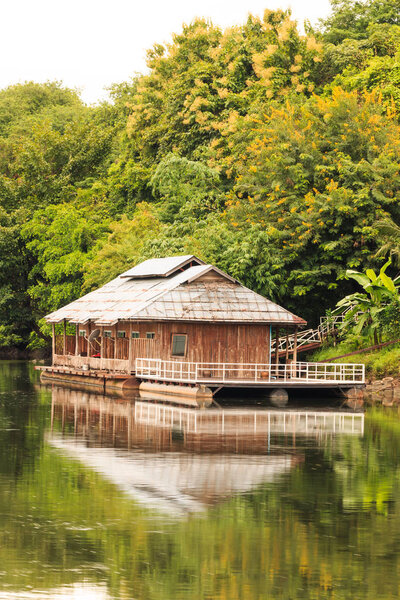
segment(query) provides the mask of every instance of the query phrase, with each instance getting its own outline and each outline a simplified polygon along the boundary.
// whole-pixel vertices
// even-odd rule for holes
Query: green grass
[[[342,363],[360,363],[365,364],[367,377],[370,378],[381,378],[387,376],[400,377],[400,344],[396,344],[372,352],[368,352],[345,357],[336,361]],[[327,346],[315,351],[312,355],[308,356],[308,360],[317,362],[352,352],[355,347],[343,341],[335,347],[331,346]]]

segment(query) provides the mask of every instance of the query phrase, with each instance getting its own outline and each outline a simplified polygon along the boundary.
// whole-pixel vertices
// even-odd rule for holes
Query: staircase
[[[320,347],[323,341],[328,335],[333,333],[337,328],[339,324],[343,323],[345,316],[345,312],[344,314],[320,318],[320,325],[314,329],[308,329],[297,333],[297,353],[310,351]],[[288,349],[289,353],[293,352],[294,346],[295,334],[291,334],[279,338],[279,344],[278,348],[279,356],[285,356]],[[271,352],[275,354],[276,341],[274,338],[271,342]]]

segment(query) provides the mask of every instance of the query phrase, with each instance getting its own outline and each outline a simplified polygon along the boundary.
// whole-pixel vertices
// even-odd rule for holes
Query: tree
[[[85,262],[84,283],[83,290],[88,291],[99,287],[146,258],[150,258],[144,251],[145,244],[150,239],[158,237],[161,226],[159,219],[151,206],[142,203],[137,206],[133,219],[124,218],[110,225],[110,231],[107,237],[100,239],[94,247],[90,259]]]
[[[31,312],[30,300],[26,290],[29,271],[32,263],[30,257],[20,233],[21,224],[25,215],[21,214],[7,215],[4,209],[0,208],[0,346],[15,347],[24,347],[35,324],[35,315]]]
[[[172,222],[176,219],[181,219],[187,216],[201,218],[210,212],[219,211],[225,206],[225,194],[219,173],[200,161],[191,161],[173,154],[170,154],[158,164],[150,181],[154,195],[160,197],[160,216],[163,221]]]
[[[391,261],[387,261],[381,268],[378,276],[373,269],[367,269],[365,274],[354,270],[347,270],[346,277],[354,280],[362,286],[364,293],[357,292],[347,296],[337,303],[337,307],[342,310],[346,308],[344,324],[344,329],[350,329],[353,334],[358,335],[362,334],[368,338],[373,338],[374,343],[377,344],[381,341],[381,326],[380,315],[387,307],[396,304],[398,313],[400,313],[400,299],[399,294],[400,280],[400,276],[394,279],[390,278],[385,272],[391,263]]]
[[[360,40],[368,38],[368,28],[371,23],[380,24],[400,25],[400,4],[399,0],[331,0],[332,12],[328,18],[320,21],[320,28],[325,42],[335,44],[339,44],[347,39],[356,39]]]
[[[32,257],[32,265],[27,276],[27,293],[37,319],[79,297],[81,292],[86,264],[93,257],[93,250],[101,237],[106,235],[108,228],[108,222],[95,212],[88,213],[85,208],[79,209],[70,204],[50,205],[44,210],[35,212],[30,220],[22,228],[21,235],[27,249]]]
[[[295,22],[290,19],[290,11],[266,11],[263,18],[250,16],[244,26],[230,28],[224,32],[207,21],[199,19],[184,27],[182,33],[175,35],[172,44],[167,46],[157,45],[148,53],[149,74],[140,78],[128,121],[128,131],[131,142],[130,148],[131,156],[147,165],[157,162],[171,152],[179,153],[192,160],[202,159],[210,143],[227,135],[231,124],[240,115],[246,114],[253,103],[267,102],[272,98],[283,98],[291,92],[295,94],[312,94],[317,78],[322,46],[313,35],[306,37],[300,35]]]
[[[287,102],[284,106],[272,106],[262,114],[246,116],[238,120],[233,139],[232,162],[237,173],[234,189],[227,202],[227,217],[233,225],[248,222],[260,224],[269,236],[270,242],[280,254],[285,276],[287,292],[281,298],[283,302],[291,302],[294,296],[305,296],[304,304],[297,298],[296,305],[304,308],[306,313],[324,310],[338,301],[336,279],[343,277],[346,269],[367,265],[376,261],[377,239],[376,220],[387,213],[397,220],[399,216],[398,189],[400,178],[400,128],[395,114],[388,115],[377,94],[365,94],[362,100],[357,94],[335,89],[331,97],[324,98],[315,96],[304,103]]]
[[[393,220],[388,217],[386,217],[377,222],[376,226],[378,231],[381,244],[377,252],[377,256],[386,256],[388,255],[393,264],[399,267],[400,265],[400,228]]]

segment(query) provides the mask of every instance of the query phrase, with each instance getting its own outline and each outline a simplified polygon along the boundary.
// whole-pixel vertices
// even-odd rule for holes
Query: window
[[[86,331],[84,330],[79,330],[79,337],[85,337],[86,335]]]
[[[118,331],[117,333],[117,337],[120,338],[125,338],[126,336],[126,332],[124,331]]]
[[[104,336],[105,338],[109,338],[113,337],[111,335],[112,332],[109,330],[105,330],[104,332]]]
[[[146,338],[149,339],[154,339],[155,337],[155,333],[153,332],[147,332],[146,334]]]
[[[174,334],[172,337],[172,356],[178,356],[183,357],[186,355],[186,351],[187,335],[185,334]]]
[[[136,331],[132,331],[131,337],[133,338],[131,339],[139,339],[140,337],[140,333]]]

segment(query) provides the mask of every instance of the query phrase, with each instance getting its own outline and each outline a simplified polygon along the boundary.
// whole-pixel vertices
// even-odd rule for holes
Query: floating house
[[[195,394],[197,401],[206,388],[214,391],[223,387],[258,387],[286,389],[290,387],[353,387],[364,383],[363,365],[297,362],[297,330],[307,324],[303,319],[247,288],[231,276],[191,255],[148,260],[123,273],[102,287],[48,315],[45,320],[53,325],[53,364],[43,369],[42,376],[73,381],[83,377],[93,385],[134,387],[140,385],[143,390],[165,393],[166,383],[170,392],[181,394],[183,385],[186,393]],[[294,342],[282,357],[278,350],[280,336],[293,336]]]

